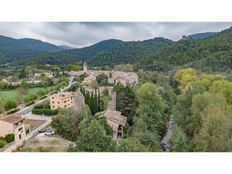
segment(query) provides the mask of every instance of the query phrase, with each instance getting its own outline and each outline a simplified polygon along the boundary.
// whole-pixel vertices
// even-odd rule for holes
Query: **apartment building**
[[[74,94],[71,92],[59,92],[50,96],[50,106],[52,110],[54,110],[60,108],[69,108],[73,107],[74,99]]]

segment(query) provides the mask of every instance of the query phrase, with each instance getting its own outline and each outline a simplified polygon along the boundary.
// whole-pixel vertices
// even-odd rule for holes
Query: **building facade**
[[[60,108],[69,108],[73,107],[74,101],[74,94],[71,92],[59,92],[50,96],[50,106],[52,110],[54,110]]]
[[[10,116],[6,116],[8,117],[2,118],[0,120],[0,137],[4,137],[9,134],[14,134],[16,142],[21,140],[21,139],[25,138],[28,133],[30,132],[29,127],[25,126],[24,121],[25,119],[21,117],[12,115]]]

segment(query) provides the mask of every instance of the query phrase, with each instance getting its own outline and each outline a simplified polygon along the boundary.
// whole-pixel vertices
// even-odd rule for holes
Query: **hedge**
[[[14,135],[15,134],[7,134],[5,137],[5,141],[8,143],[13,142],[15,138]]]
[[[5,141],[4,140],[0,140],[0,148],[3,148],[5,145]]]
[[[24,106],[29,106],[35,103],[34,100],[33,102],[28,103]]]
[[[58,110],[44,109],[39,109],[33,108],[32,113],[38,115],[43,115],[50,116],[57,115],[58,114]]]

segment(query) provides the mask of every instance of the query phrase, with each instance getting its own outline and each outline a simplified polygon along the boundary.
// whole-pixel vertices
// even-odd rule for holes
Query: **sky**
[[[30,22],[0,22],[0,35],[16,38],[30,38],[37,39],[57,45],[65,45],[77,48],[88,46],[103,40],[110,39],[119,39],[124,41],[143,40],[150,39],[156,37],[164,37],[175,41],[180,39],[183,35],[187,35],[204,32],[216,32],[221,31],[228,28],[232,26],[232,22]]]

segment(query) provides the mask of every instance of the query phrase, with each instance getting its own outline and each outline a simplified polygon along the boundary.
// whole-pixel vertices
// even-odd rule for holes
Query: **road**
[[[26,115],[31,113],[34,106],[35,105],[43,103],[47,101],[48,101],[48,97],[45,98],[36,102],[35,103],[35,104],[29,106],[24,108],[17,112],[16,111],[16,115],[17,115],[21,116]]]

